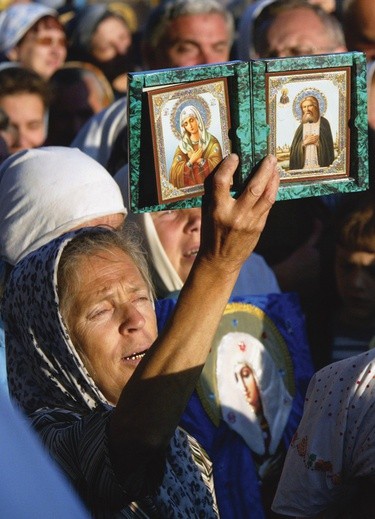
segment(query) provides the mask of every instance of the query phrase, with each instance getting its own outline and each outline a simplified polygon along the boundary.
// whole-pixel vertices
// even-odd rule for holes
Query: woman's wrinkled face
[[[182,281],[185,282],[193,264],[200,246],[201,212],[201,208],[193,208],[189,209],[182,209],[171,211],[163,211],[152,214],[153,221],[161,243],[169,259]]]
[[[110,403],[116,404],[123,389],[146,352],[153,343],[157,335],[156,318],[148,287],[132,259],[120,249],[116,248],[98,253],[89,257],[84,257],[77,263],[77,277],[80,281],[75,288],[66,317],[68,329],[73,342],[93,380]]]

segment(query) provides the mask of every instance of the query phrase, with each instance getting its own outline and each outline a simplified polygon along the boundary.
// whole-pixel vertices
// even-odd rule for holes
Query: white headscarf
[[[127,214],[119,187],[107,171],[98,163],[79,150],[65,147],[43,147],[38,149],[24,150],[9,157],[0,167],[0,257],[12,265],[34,250],[60,235],[92,219],[118,213]]]
[[[192,116],[197,120],[199,131],[199,145],[204,151],[208,145],[210,138],[210,134],[206,130],[204,122],[200,113],[194,106],[189,105],[182,110],[180,114],[180,131],[182,138],[179,144],[181,151],[186,154],[189,152],[195,151],[194,150],[189,134],[183,126],[183,122],[190,116]]]
[[[142,214],[133,214],[129,215],[129,220],[135,221],[140,228],[144,241],[144,245],[148,254],[149,264],[152,271],[152,277],[156,292],[158,297],[164,297],[173,292],[181,290],[183,283],[168,257],[161,243],[150,213],[144,213]]]
[[[115,141],[119,134],[127,124],[127,102],[126,97],[122,97],[100,112],[91,117],[80,130],[71,144],[71,147],[76,147],[81,150],[104,166],[106,166],[111,154],[112,148]]]
[[[16,46],[30,28],[42,18],[46,16],[51,16],[57,18],[58,14],[56,10],[44,5],[38,4],[34,2],[28,3],[19,3],[11,5],[0,13],[0,52],[6,53]]]
[[[269,448],[271,454],[275,453],[283,434],[292,406],[292,398],[285,386],[280,373],[271,356],[260,341],[249,333],[239,332],[232,332],[227,334],[222,338],[218,348],[217,363],[217,381],[223,417],[230,427],[240,434],[252,450],[258,454],[262,455],[266,452],[262,429],[254,411],[245,398],[242,384],[238,382],[235,375],[241,367],[246,364],[250,366],[258,388],[264,414],[269,426],[271,437]]]
[[[183,283],[168,257],[160,240],[150,213],[139,213],[135,214],[130,212],[127,219],[129,221],[135,222],[140,229],[144,247],[147,252],[149,264],[152,274],[153,283],[158,297],[164,297],[173,292],[181,290]],[[129,195],[129,180],[128,165],[125,165],[115,174],[114,178],[121,190],[126,207],[129,208],[130,204]]]

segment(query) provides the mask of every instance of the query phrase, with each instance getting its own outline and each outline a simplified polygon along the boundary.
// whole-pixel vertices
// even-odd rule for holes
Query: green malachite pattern
[[[351,52],[316,56],[255,60],[247,62],[237,61],[219,64],[134,73],[129,73],[128,106],[129,154],[129,182],[131,210],[135,212],[143,212],[201,206],[201,197],[197,196],[164,204],[158,202],[157,189],[147,91],[152,88],[188,83],[211,79],[227,78],[231,124],[230,137],[233,151],[240,155],[241,163],[233,185],[233,196],[237,196],[255,165],[269,152],[270,127],[267,121],[267,73],[285,73],[305,71],[335,70],[346,67],[350,70],[348,90],[350,94],[350,117],[349,121],[350,151],[348,155],[349,175],[343,178],[333,177],[325,179],[320,176],[318,180],[312,176],[308,179],[282,182],[278,194],[278,200],[360,191],[368,189],[368,138],[366,60],[363,53]]]

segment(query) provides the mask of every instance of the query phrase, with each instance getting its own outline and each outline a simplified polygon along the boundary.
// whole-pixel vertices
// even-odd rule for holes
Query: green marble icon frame
[[[166,139],[160,139],[160,130],[151,102],[167,91],[183,96],[201,85],[214,85],[221,81],[225,83],[227,95],[225,107],[226,112],[222,119],[227,121],[230,146],[226,145],[226,153],[230,149],[240,155],[240,165],[234,177],[232,192],[234,197],[238,196],[256,164],[268,153],[276,154],[279,164],[281,181],[277,199],[282,200],[368,190],[368,134],[366,60],[363,52],[344,53],[272,59],[252,60],[248,62],[236,61],[209,65],[133,73],[129,73],[128,102],[129,183],[130,210],[134,212],[145,212],[201,206],[202,190],[198,189],[193,193],[186,191],[176,197],[166,198],[161,191],[159,163],[163,160],[163,149],[166,145]],[[300,102],[306,92],[318,99],[320,109],[330,123],[334,142],[334,162],[328,166],[316,166],[292,169],[288,168],[288,149],[290,140],[279,143],[278,128],[283,123],[285,128],[298,128],[301,113]],[[282,89],[287,90],[288,102],[281,102]]]

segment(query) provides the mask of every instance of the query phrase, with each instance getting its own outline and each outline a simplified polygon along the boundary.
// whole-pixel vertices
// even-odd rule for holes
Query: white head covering
[[[183,126],[183,122],[190,116],[192,116],[197,120],[199,131],[199,144],[203,151],[205,150],[208,145],[210,139],[210,135],[206,130],[204,122],[200,113],[193,105],[189,105],[182,110],[180,114],[180,128],[179,128],[182,138],[179,144],[181,151],[186,154],[189,152],[194,151],[191,141],[190,136]]]
[[[149,264],[152,274],[153,283],[156,291],[157,297],[164,297],[173,292],[181,290],[183,283],[168,257],[160,240],[150,213],[139,213],[135,214],[130,212],[128,216],[127,221],[135,222],[140,230],[144,246],[146,250]],[[130,208],[129,181],[129,176],[128,165],[125,165],[113,176],[120,188],[126,207]]]
[[[148,254],[149,264],[152,271],[152,277],[156,292],[158,297],[164,297],[173,292],[181,290],[183,283],[168,257],[161,243],[150,213],[144,213],[140,214],[130,214],[129,219],[134,221],[139,225],[144,241],[144,245]]]
[[[262,429],[255,412],[245,398],[241,381],[238,377],[239,369],[245,365],[250,366],[259,392],[264,415],[269,426],[271,437],[269,452],[274,455],[279,444],[290,414],[293,399],[286,389],[280,373],[274,361],[264,346],[256,337],[244,332],[232,332],[225,335],[218,346],[217,363],[217,382],[223,417],[230,427],[240,434],[253,451],[261,455],[265,454],[265,446]]]
[[[168,257],[160,240],[150,213],[134,213],[129,212],[128,220],[136,223],[140,229],[144,247],[146,248],[150,270],[151,268],[153,283],[158,297],[164,297],[173,292],[181,290],[183,283]],[[115,181],[117,182],[121,190],[126,207],[130,208],[129,189],[129,176],[128,165],[124,165],[114,176]]]
[[[121,192],[115,181],[103,167],[78,149],[61,147],[44,147],[37,149],[24,150],[9,157],[0,167],[0,257],[13,265],[29,253],[58,236],[92,219],[118,213],[126,214]]]
[[[237,59],[244,60],[253,59],[257,58],[254,46],[254,25],[256,20],[262,12],[265,7],[275,2],[275,0],[258,0],[247,7],[240,19],[237,42]]]
[[[81,150],[104,166],[106,166],[110,156],[114,142],[127,123],[127,101],[126,97],[122,97],[100,112],[91,117],[80,130],[71,144],[71,147],[76,147]]]
[[[31,27],[42,18],[46,16],[52,16],[57,18],[57,11],[47,6],[31,2],[29,3],[22,3],[12,5],[0,13],[0,52],[6,53],[16,46],[17,44]]]

